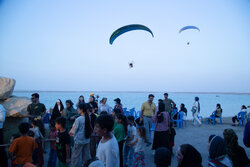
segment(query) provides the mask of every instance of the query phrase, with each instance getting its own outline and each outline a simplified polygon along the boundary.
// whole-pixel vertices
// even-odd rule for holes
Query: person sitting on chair
[[[220,104],[218,103],[216,106],[216,110],[214,111],[210,117],[211,119],[208,121],[212,121],[212,117],[213,119],[216,118],[220,118],[222,115],[222,109]]]
[[[219,103],[216,105],[215,116],[216,117],[221,117],[222,113],[222,109],[220,104]]]
[[[180,110],[173,115],[173,119],[176,120],[177,118],[178,113],[182,111],[186,114],[184,114],[185,118],[187,115],[187,110],[184,104],[182,103],[181,102],[180,109]]]
[[[235,126],[236,124],[235,125],[236,119],[239,123],[239,119],[238,121],[239,117],[235,115],[236,116],[232,117],[232,119],[233,125],[231,126]],[[238,114],[241,113],[247,112],[247,109],[245,105],[242,105],[241,110]]]

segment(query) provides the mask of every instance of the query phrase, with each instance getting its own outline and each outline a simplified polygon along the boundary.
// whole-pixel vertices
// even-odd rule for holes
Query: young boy
[[[134,120],[134,116],[129,116],[127,117],[128,121],[128,128],[127,137],[128,137],[125,143],[124,150],[124,156],[123,161],[124,159],[124,165],[125,167],[129,166],[129,167],[133,165],[134,149],[135,148],[129,145],[134,142],[136,138],[136,127],[133,125],[135,125]]]
[[[102,115],[97,118],[95,126],[95,132],[100,136],[102,136],[102,138],[100,142],[99,143],[97,150],[97,158],[103,162],[105,167],[119,167],[120,164],[119,159],[119,150],[117,141],[115,137],[113,136],[112,131],[114,125],[114,121],[111,115]]]
[[[171,121],[170,126],[170,130],[169,128],[171,135],[170,133],[170,138],[171,150],[170,150],[173,155],[173,148],[175,144],[174,145],[174,141],[176,133],[175,129],[173,128],[173,124]]]
[[[52,121],[50,123],[49,139],[48,141],[50,142],[50,150],[48,163],[47,167],[56,167],[57,156],[56,149],[56,142],[57,132],[55,127],[55,123],[56,122]]]
[[[26,163],[32,163],[32,154],[34,150],[38,147],[35,141],[32,137],[27,136],[30,126],[28,123],[21,123],[18,128],[21,135],[22,136],[14,140],[9,149],[9,150],[11,157],[15,157],[13,161],[13,166],[21,166],[25,164]]]
[[[65,130],[66,123],[66,119],[62,117],[58,117],[55,121],[55,126],[57,131],[58,130],[59,131],[57,136],[56,139],[56,148],[57,154],[59,161],[58,166],[61,167],[68,167],[68,165],[70,161],[70,137],[66,129]]]

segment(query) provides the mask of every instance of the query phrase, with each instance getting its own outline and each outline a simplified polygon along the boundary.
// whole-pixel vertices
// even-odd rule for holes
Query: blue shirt
[[[75,144],[84,144],[89,143],[89,139],[86,139],[85,136],[85,116],[79,116],[75,121],[73,125],[73,132],[75,136],[74,135],[74,140]]]
[[[0,104],[0,129],[4,128],[3,127],[3,125],[5,121],[6,111],[4,107]]]

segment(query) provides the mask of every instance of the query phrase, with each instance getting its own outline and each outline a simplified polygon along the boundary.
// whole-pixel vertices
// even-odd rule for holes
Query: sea
[[[64,104],[66,100],[70,99],[76,104],[77,101],[80,95],[84,95],[85,101],[89,98],[89,93],[94,93],[96,97],[98,94],[100,101],[104,96],[108,99],[106,103],[112,107],[115,105],[114,99],[119,97],[124,108],[126,107],[128,109],[135,108],[136,110],[140,110],[141,104],[147,100],[148,95],[152,93],[155,97],[153,102],[157,103],[158,99],[164,99],[163,92],[91,92],[87,91],[83,92],[76,92],[54,91],[16,91],[12,94],[16,96],[21,96],[30,98],[32,93],[39,93],[40,97],[40,102],[45,104],[47,109],[53,108],[57,100],[57,99],[61,99]],[[250,106],[250,94],[224,93],[168,93],[170,98],[177,104],[178,110],[181,103],[185,104],[188,111],[187,119],[191,119],[192,117],[191,109],[194,102],[194,97],[199,97],[201,109],[200,114],[201,116],[206,117],[210,115],[216,108],[216,104],[220,103],[223,110],[222,117],[230,117],[236,115],[240,110],[242,105]],[[249,112],[250,107],[247,111]]]

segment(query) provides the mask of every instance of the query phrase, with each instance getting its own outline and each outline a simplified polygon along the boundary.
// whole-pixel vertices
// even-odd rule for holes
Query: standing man
[[[154,96],[153,94],[149,94],[148,99],[148,101],[144,102],[141,107],[140,121],[144,120],[143,121],[146,132],[147,141],[147,145],[148,147],[151,143],[150,137],[151,131],[152,121],[152,117],[156,110],[156,106],[154,102],[153,104]]]
[[[169,113],[170,116],[171,114],[171,113],[173,110],[173,106],[175,106],[176,105],[172,99],[168,98],[168,93],[164,93],[164,100],[163,101],[165,105],[165,111]]]
[[[31,95],[31,99],[32,103],[27,107],[28,117],[32,118],[37,117],[43,118],[42,117],[45,113],[46,112],[46,108],[45,105],[39,102],[39,94],[37,93],[35,93]]]
[[[3,145],[4,144],[3,139],[3,125],[5,121],[5,119],[6,111],[4,107],[0,104],[0,145]],[[1,158],[0,163],[0,167],[6,167],[8,166],[8,162],[7,155],[5,149],[5,147],[1,146],[0,147],[0,156]]]

